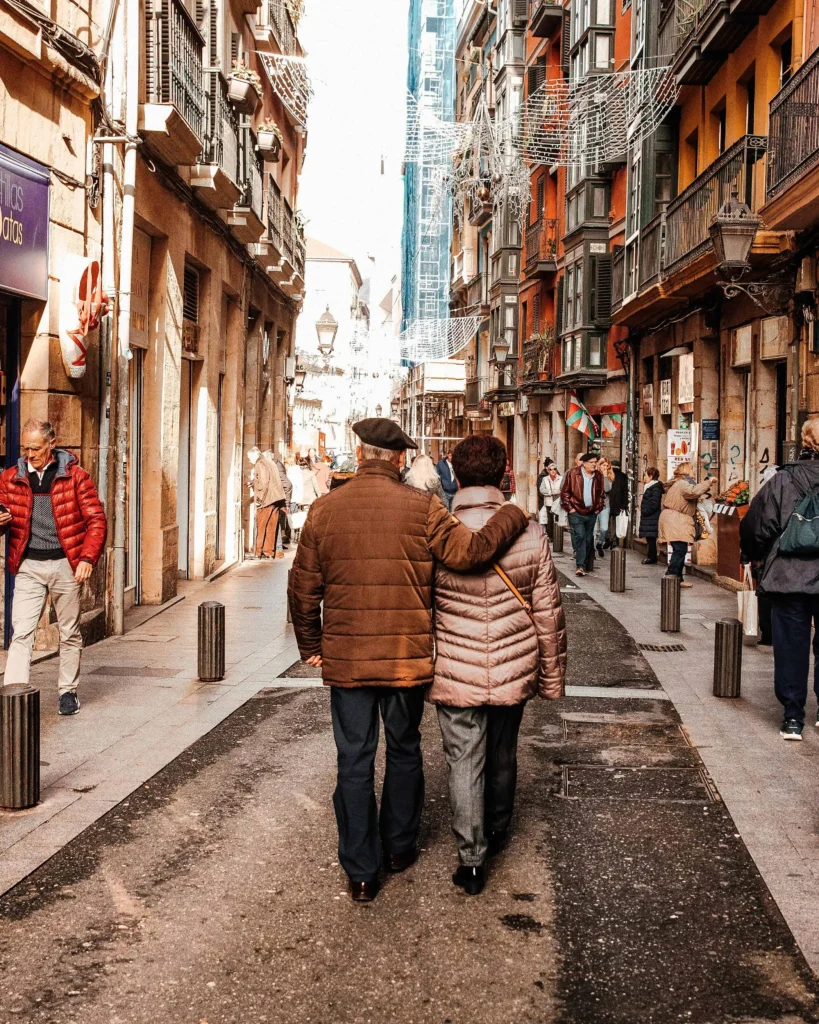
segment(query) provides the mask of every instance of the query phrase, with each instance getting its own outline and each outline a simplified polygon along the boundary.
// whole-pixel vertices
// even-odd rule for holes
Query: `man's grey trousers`
[[[453,832],[456,836],[460,863],[470,867],[483,865],[487,852],[487,834],[491,832],[505,832],[510,824],[514,803],[517,768],[517,742],[524,704],[509,706],[481,706],[461,708],[438,705],[437,710],[445,754],[449,769],[449,785]]]

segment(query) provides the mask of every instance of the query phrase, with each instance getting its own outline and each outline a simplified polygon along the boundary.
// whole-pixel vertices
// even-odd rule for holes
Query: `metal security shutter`
[[[596,327],[609,327],[611,318],[612,294],[612,254],[591,256],[592,285],[594,289],[591,318]]]

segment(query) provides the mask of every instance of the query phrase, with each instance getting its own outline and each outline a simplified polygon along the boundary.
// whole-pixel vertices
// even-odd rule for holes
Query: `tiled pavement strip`
[[[41,689],[41,763],[42,803],[25,812],[0,812],[0,893],[9,889],[272,681],[299,656],[290,626],[286,626],[285,588],[289,557],[277,562],[246,562],[210,584],[188,587],[188,598],[119,638],[111,638],[85,649],[80,690],[82,709],[77,717],[61,718],[57,715],[56,660],[48,660],[32,667],[32,683]],[[203,600],[218,600],[226,605],[226,678],[219,684],[202,684],[197,677],[197,606]]]
[[[643,566],[637,552],[627,552],[626,593],[618,594],[609,591],[609,559],[597,560],[595,574],[576,580],[570,553],[554,555],[556,566],[618,620],[640,644],[683,644],[685,652],[643,653],[680,715],[691,742],[699,752],[748,849],[812,969],[819,972],[819,809],[817,802],[819,759],[819,729],[814,728],[816,699],[809,695],[803,743],[785,742],[778,736],[782,710],[773,693],[773,658],[771,649],[747,639],[743,650],[742,686],[740,699],[717,699],[712,694],[715,620],[737,616],[736,596],[706,581],[692,580],[694,588],[681,591],[681,632],[672,635],[659,630],[661,566]],[[582,643],[582,638],[573,637],[569,643]]]
[[[124,636],[89,647],[84,654],[81,715],[63,720],[56,713],[56,663],[50,660],[34,667],[31,678],[42,690],[42,803],[27,813],[0,812],[0,894],[14,885],[259,691],[272,685],[316,686],[319,680],[277,678],[298,656],[292,632],[285,622],[284,588],[290,558],[277,562],[245,563],[211,584],[191,589],[187,599]],[[771,649],[745,646],[741,700],[721,700],[711,697],[714,620],[736,614],[736,597],[702,580],[682,595],[681,633],[672,635],[659,632],[660,567],[643,567],[637,554],[629,552],[626,593],[610,594],[608,561],[598,562],[596,574],[574,582],[627,628],[640,644],[682,643],[685,652],[644,654],[682,718],[693,745],[697,747],[748,848],[811,966],[819,971],[819,839],[815,801],[819,730],[814,730],[812,700],[803,744],[783,743],[778,734],[780,710],[772,691]],[[201,684],[196,677],[196,619],[199,600],[220,600],[227,606],[227,676],[221,684]],[[571,576],[571,555],[554,555],[558,569]],[[598,696],[598,688],[578,687],[575,696]],[[644,691],[638,695],[657,699],[657,691]],[[583,642],[574,635],[569,645]]]

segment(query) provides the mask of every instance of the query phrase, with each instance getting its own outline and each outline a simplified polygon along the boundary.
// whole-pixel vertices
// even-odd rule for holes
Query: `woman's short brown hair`
[[[659,480],[660,474],[658,468],[652,466],[646,469],[646,475],[653,480]]]
[[[473,435],[460,442],[454,449],[452,455],[452,464],[455,475],[462,487],[477,486],[490,486],[499,487],[506,469],[507,453],[504,444],[493,436]]]

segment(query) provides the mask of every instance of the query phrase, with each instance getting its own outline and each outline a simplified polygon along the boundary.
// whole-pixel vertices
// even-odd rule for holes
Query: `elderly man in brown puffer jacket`
[[[358,471],[353,479],[313,504],[305,524],[291,574],[288,595],[299,650],[306,662],[322,669],[324,683],[332,687],[331,711],[338,756],[338,779],[334,800],[339,832],[339,860],[349,876],[352,899],[369,901],[377,894],[382,844],[390,871],[402,871],[414,861],[424,788],[419,728],[424,706],[424,687],[433,680],[432,592],[436,560],[458,572],[486,566],[525,530],[529,520],[516,505],[506,504],[480,531],[474,532],[454,518],[435,495],[399,483],[406,449],[417,447],[394,421],[374,417],[352,427],[360,440]],[[379,732],[379,709],[386,734],[386,768],[379,821],[374,788],[374,764]]]
[[[436,574],[435,621],[436,659],[434,681],[427,698],[436,705],[449,769],[450,800],[460,863],[452,881],[473,896],[483,889],[485,857],[503,847],[511,820],[515,794],[517,738],[526,701],[537,695],[548,700],[563,696],[567,653],[566,632],[560,590],[547,539],[541,527],[532,523],[493,567],[480,574],[457,575],[440,566]],[[499,487],[507,458],[505,446],[495,437],[473,436],[461,442],[453,452],[453,469],[461,487],[453,503],[453,514],[472,530],[480,529],[505,503]]]

